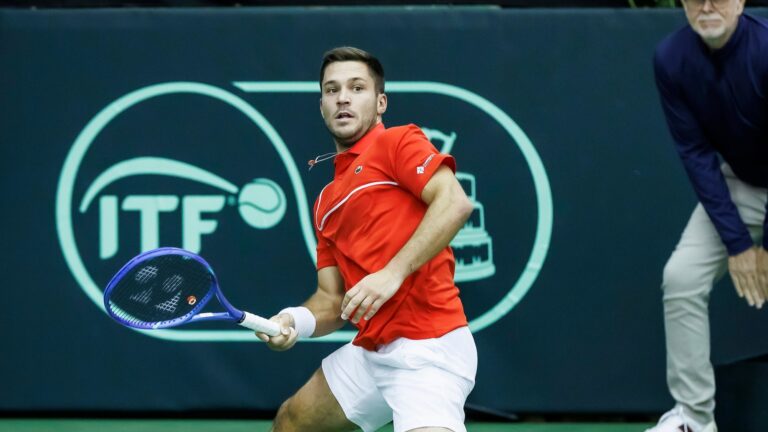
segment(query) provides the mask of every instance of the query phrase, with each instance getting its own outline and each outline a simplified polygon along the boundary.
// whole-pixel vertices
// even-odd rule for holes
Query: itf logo
[[[230,195],[190,195],[186,196],[168,195],[128,195],[120,201],[117,195],[102,194],[98,199],[99,227],[99,259],[107,259],[113,257],[119,249],[119,211],[136,212],[140,215],[141,252],[160,247],[160,214],[174,212],[181,206],[182,248],[197,253],[201,252],[202,235],[214,233],[218,224],[216,219],[203,217],[203,213],[219,213],[227,201],[231,204],[236,203],[242,219],[253,228],[269,229],[281,221],[286,211],[286,197],[280,186],[272,180],[262,178],[256,179],[240,188],[221,177],[201,168],[174,160],[150,157],[139,157],[113,165],[99,176],[88,189],[79,207],[79,212],[84,214],[101,191],[112,183],[131,176],[152,175],[182,178],[209,185]]]
[[[331,145],[328,136],[311,136],[295,125],[318,123],[316,106],[319,90],[316,82],[235,82],[232,91],[202,83],[172,82],[141,88],[111,102],[90,120],[74,141],[62,168],[57,191],[56,224],[63,255],[79,287],[101,309],[102,290],[115,270],[137,253],[162,246],[179,246],[207,257],[238,304],[251,304],[247,297],[258,290],[259,312],[269,314],[288,303],[299,302],[311,294],[316,242],[309,209],[317,188],[330,180],[317,171],[317,179],[303,175],[294,162],[325,151]],[[456,257],[456,277],[473,331],[479,331],[503,317],[522,299],[534,282],[546,257],[552,228],[552,200],[546,172],[529,138],[503,111],[484,98],[458,87],[432,82],[388,82],[387,94],[400,94],[387,115],[391,125],[416,122],[441,152],[455,155],[459,164],[458,178],[476,209],[451,244]],[[151,336],[180,341],[257,341],[247,330],[184,328],[146,332]],[[280,115],[286,98],[308,108],[306,114]],[[344,330],[314,341],[349,341],[355,332]],[[430,109],[440,105],[445,111]]]

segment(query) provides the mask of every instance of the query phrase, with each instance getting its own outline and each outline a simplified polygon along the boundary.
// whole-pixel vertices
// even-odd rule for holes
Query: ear
[[[387,106],[387,97],[385,93],[380,93],[382,94],[377,95],[377,113],[378,115],[382,115],[386,112]]]
[[[324,114],[322,108],[322,97],[319,101],[319,106],[321,117],[324,118]]]

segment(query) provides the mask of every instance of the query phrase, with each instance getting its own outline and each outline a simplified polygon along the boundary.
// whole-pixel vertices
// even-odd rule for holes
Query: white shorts
[[[380,347],[375,352],[350,344],[345,345],[324,359],[322,363],[323,372],[332,392],[339,403],[347,418],[366,432],[372,432],[393,420],[395,432],[400,432],[422,427],[444,427],[456,432],[465,432],[464,419],[464,404],[474,385],[477,366],[477,352],[472,335],[467,327],[461,327],[439,338],[416,340],[401,338]]]

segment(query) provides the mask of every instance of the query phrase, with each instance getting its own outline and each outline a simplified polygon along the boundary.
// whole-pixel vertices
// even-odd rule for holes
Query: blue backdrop
[[[123,262],[140,251],[158,245],[182,246],[198,251],[212,263],[232,303],[267,316],[312,294],[315,284],[310,205],[331,176],[330,163],[307,172],[306,161],[334,149],[319,115],[317,82],[322,52],[337,45],[355,45],[375,53],[385,65],[389,98],[388,125],[414,123],[424,128],[437,147],[456,156],[463,185],[474,199],[475,214],[453,243],[459,261],[457,279],[479,348],[480,365],[470,404],[513,412],[661,412],[672,403],[666,392],[660,286],[661,271],[696,201],[673,149],[656,96],[651,67],[652,50],[662,37],[685,22],[681,10],[509,10],[490,7],[454,8],[389,8],[0,11],[0,129],[4,288],[3,293],[0,411],[82,410],[273,409],[303,383],[325,356],[351,337],[349,328],[323,341],[303,342],[287,353],[272,353],[246,331],[216,323],[145,335],[109,321],[98,301],[102,288]],[[747,307],[726,281],[712,295],[714,360],[720,364],[768,351],[768,340],[748,332],[768,322],[768,316]],[[281,194],[286,198],[259,218],[246,212],[248,202],[271,203]],[[254,179],[278,186],[252,195],[246,193]]]

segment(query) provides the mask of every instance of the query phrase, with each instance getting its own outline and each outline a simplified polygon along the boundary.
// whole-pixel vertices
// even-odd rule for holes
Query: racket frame
[[[184,249],[172,247],[162,247],[142,253],[129,261],[111,279],[104,292],[104,307],[110,317],[127,326],[142,329],[158,329],[178,326],[186,323],[223,320],[235,322],[239,324],[245,320],[245,312],[234,307],[226,298],[219,287],[218,280],[211,266],[201,257]],[[203,298],[197,300],[195,307],[184,316],[165,321],[150,323],[139,323],[128,321],[115,314],[110,304],[110,295],[115,286],[119,283],[126,274],[145,261],[165,255],[180,255],[189,259],[193,259],[204,266],[211,276],[211,287]],[[200,312],[215,295],[227,312]]]

